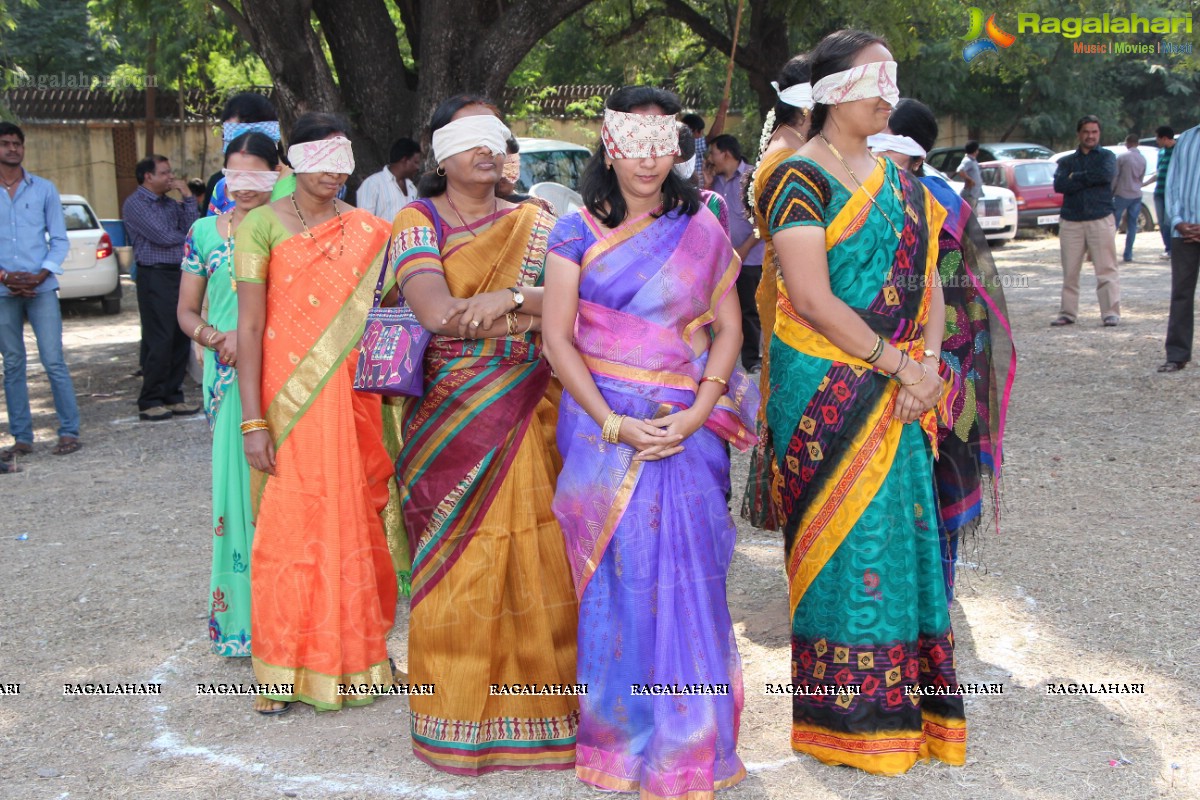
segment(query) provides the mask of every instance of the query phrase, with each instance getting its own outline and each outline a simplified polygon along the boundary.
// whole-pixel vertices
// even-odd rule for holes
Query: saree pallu
[[[931,455],[936,455],[937,416],[957,399],[953,383],[937,408],[910,425],[892,418],[898,387],[866,363],[840,350],[798,316],[781,281],[772,345],[772,376],[766,416],[777,446],[771,492],[783,525],[792,622],[793,748],[831,764],[845,764],[880,774],[904,773],[919,759],[932,757],[957,765],[965,762],[966,725],[954,667],[953,641],[942,575]],[[796,224],[825,227],[831,289],[875,331],[914,358],[921,359],[937,264],[936,241],[944,213],[918,182],[884,161],[853,195],[813,161],[796,156],[777,167],[759,199],[774,233]]]
[[[741,517],[760,529],[778,531],[782,529],[782,523],[776,513],[776,506],[770,501],[771,465],[775,459],[771,433],[766,421],[766,404],[760,405],[756,423],[758,442],[752,449],[746,489],[742,500]],[[753,211],[758,236],[764,243],[762,274],[755,298],[763,338],[759,385],[761,394],[764,398],[769,394],[770,380],[770,353],[778,296],[779,266],[768,223],[757,206]],[[796,152],[788,149],[779,149],[766,154],[756,167],[753,176],[753,198],[761,197],[768,181],[777,166]]]
[[[560,531],[549,506],[560,464],[554,444],[554,423],[559,392],[534,333],[471,341],[434,335],[425,355],[426,394],[407,404],[404,443],[396,467],[413,557],[412,603],[409,640],[409,675],[411,682],[436,684],[436,694],[409,697],[414,755],[438,769],[465,776],[521,768],[568,769],[574,761],[579,702],[553,688],[575,684],[576,605]],[[451,229],[443,238],[418,201],[400,212],[393,227],[393,249],[399,275],[442,272],[452,294],[460,298],[513,286],[540,286],[551,217],[537,206],[522,206],[495,218],[478,236]],[[502,691],[514,687],[536,686],[540,694]]]
[[[750,446],[758,393],[739,365],[729,382],[729,389],[703,427],[686,440],[684,451],[660,461],[634,462],[632,447],[603,443],[599,426],[565,393],[558,422],[558,440],[565,462],[553,503],[566,540],[580,605],[578,681],[588,687],[582,703],[575,772],[583,781],[603,789],[640,792],[641,798],[704,798],[746,776],[735,748],[744,700],[740,660],[726,600],[726,580],[737,534],[725,500],[729,486],[728,441],[743,451]],[[571,240],[559,253],[582,266],[575,344],[612,410],[645,420],[690,407],[708,359],[709,326],[736,278],[740,266],[718,222],[703,209],[694,216],[641,217],[611,232],[585,212],[569,217],[555,237]]]
[[[236,368],[220,362],[216,350],[203,350],[204,409],[212,434],[212,508],[211,523],[213,550],[209,594],[208,626],[211,651],[220,656],[247,657],[251,655],[251,590],[250,557],[254,526],[250,500],[250,468],[244,453],[240,427],[242,416]],[[237,328],[237,296],[233,285],[231,244],[219,234],[216,217],[194,222],[185,244],[181,270],[206,280],[207,321],[223,332]]]
[[[963,389],[938,431],[939,453],[934,469],[939,511],[939,532],[948,602],[953,599],[955,565],[961,540],[975,531],[983,519],[985,476],[990,476],[990,498],[995,524],[999,527],[1002,444],[1006,413],[1015,373],[1016,358],[1003,290],[984,234],[968,204],[941,178],[927,175],[921,181],[948,213],[938,239],[938,275],[945,300],[946,318],[941,357],[962,378]]]
[[[384,528],[392,477],[391,460],[384,446],[383,413],[379,396],[352,391],[357,350],[388,236],[382,221],[360,210],[344,213],[344,253],[332,260],[326,257],[342,249],[341,226],[336,218],[311,229],[315,239],[288,233],[269,206],[251,211],[237,232],[235,260],[239,281],[266,282],[266,324],[263,342],[262,401],[276,451],[275,475],[256,474],[251,486],[257,525],[252,555],[253,662],[258,683],[292,684],[293,692],[267,695],[275,700],[301,700],[322,711],[373,702],[371,694],[342,695],[338,684],[374,684],[379,692],[393,682],[385,641],[393,622],[397,597],[396,575]]]

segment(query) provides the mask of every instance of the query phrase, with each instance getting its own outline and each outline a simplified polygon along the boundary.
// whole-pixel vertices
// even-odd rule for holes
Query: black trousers
[[[1168,361],[1187,362],[1191,360],[1194,330],[1195,295],[1200,267],[1200,243],[1186,241],[1179,238],[1173,238],[1171,252],[1172,287],[1166,341],[1166,357]]]
[[[183,388],[190,348],[190,338],[178,327],[177,308],[182,273],[178,264],[168,265],[138,265],[136,286],[142,334],[142,345],[144,356],[142,360],[143,382],[138,401],[139,412],[155,407],[184,402]]]
[[[735,284],[742,315],[742,326],[743,338],[741,359],[744,367],[748,371],[753,369],[761,363],[760,349],[762,340],[761,322],[759,318],[755,297],[756,292],[762,276],[762,265],[744,265]]]

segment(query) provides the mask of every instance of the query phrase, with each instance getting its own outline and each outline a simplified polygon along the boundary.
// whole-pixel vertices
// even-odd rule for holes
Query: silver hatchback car
[[[100,299],[104,314],[120,313],[122,292],[117,259],[111,238],[101,225],[86,199],[79,195],[62,195],[61,199],[66,225],[69,248],[68,254],[63,264],[63,273],[59,278],[59,299]]]

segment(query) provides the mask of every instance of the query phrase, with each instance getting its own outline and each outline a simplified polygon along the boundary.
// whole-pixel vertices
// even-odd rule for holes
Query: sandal
[[[13,445],[0,450],[0,462],[11,462],[18,456],[30,456],[33,452],[33,448],[31,444],[22,443],[18,442]]]
[[[58,444],[51,450],[52,454],[57,456],[70,454],[76,452],[82,448],[83,444],[78,438],[74,437],[63,436],[59,439]]]
[[[264,716],[277,716],[286,713],[292,707],[292,702],[282,701],[268,701],[272,703],[279,702],[283,704],[278,707],[273,707],[262,709],[255,707],[255,712]],[[259,705],[256,699],[255,706]]]
[[[1070,325],[1075,323],[1075,320],[1065,315],[1060,315],[1050,323],[1050,327],[1060,327]]]
[[[1185,368],[1187,362],[1177,361],[1168,361],[1156,368],[1158,373],[1172,373],[1180,371]]]
[[[18,473],[23,471],[21,467],[6,462],[0,461],[0,475]]]

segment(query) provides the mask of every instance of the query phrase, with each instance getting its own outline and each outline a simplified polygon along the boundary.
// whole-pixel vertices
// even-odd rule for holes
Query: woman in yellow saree
[[[238,337],[244,448],[252,468],[251,498],[256,510],[256,530],[252,553],[252,614],[253,662],[257,683],[272,685],[256,702],[256,711],[275,714],[297,699],[324,711],[366,703],[393,683],[385,639],[393,623],[397,596],[396,570],[382,520],[388,505],[392,472],[384,438],[381,397],[352,391],[357,349],[389,234],[383,221],[336,201],[335,194],[354,167],[345,123],[327,114],[302,115],[293,128],[289,159],[298,176],[296,193],[250,212],[236,234],[235,267],[239,288]]]
[[[391,248],[398,285],[417,318],[434,334],[425,354],[425,396],[410,401],[404,413],[404,443],[396,467],[413,561],[408,673],[413,684],[436,684],[435,695],[410,696],[412,746],[417,757],[440,770],[465,775],[520,768],[569,769],[574,765],[578,702],[569,692],[575,681],[576,602],[562,534],[550,507],[561,463],[553,440],[559,389],[541,355],[540,322],[544,260],[553,217],[534,204],[514,205],[494,197],[509,134],[492,106],[481,98],[458,95],[435,110],[431,125],[438,172],[422,181],[422,198],[403,209],[394,221]]]
[[[783,525],[791,616],[793,701],[792,748],[828,763],[850,765],[877,774],[903,774],[919,759],[933,757],[959,766],[965,762],[966,727],[954,664],[954,647],[942,571],[932,460],[936,453],[936,414],[944,415],[952,400],[944,379],[954,377],[940,361],[945,306],[937,278],[938,236],[945,214],[917,179],[869,153],[865,138],[882,130],[896,101],[895,62],[879,37],[856,31],[840,31],[825,38],[811,53],[814,105],[811,137],[795,157],[784,160],[767,179],[756,200],[773,238],[780,265],[777,308],[770,352],[771,377],[766,416],[774,441],[770,498]]]

